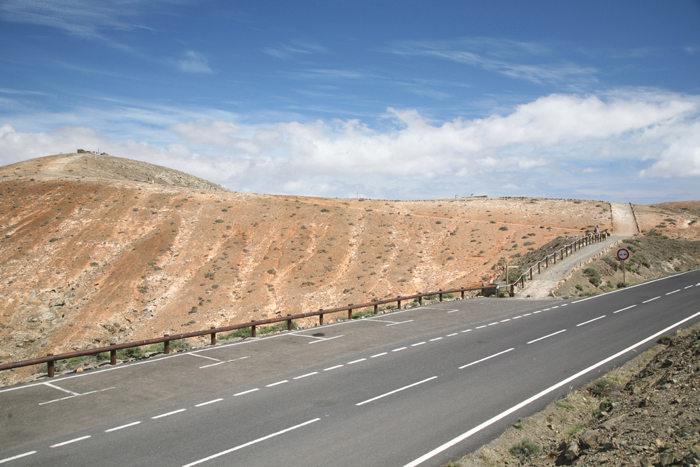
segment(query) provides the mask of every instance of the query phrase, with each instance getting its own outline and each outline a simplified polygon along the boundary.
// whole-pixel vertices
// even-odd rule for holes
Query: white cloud
[[[190,50],[190,51],[185,52],[185,58],[177,61],[178,68],[182,71],[196,73],[213,73],[213,70],[209,67],[208,62],[205,56],[198,52]]]

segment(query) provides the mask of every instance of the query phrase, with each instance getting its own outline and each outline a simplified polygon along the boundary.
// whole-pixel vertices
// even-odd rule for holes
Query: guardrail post
[[[256,336],[256,325],[251,325],[251,337],[255,338]]]
[[[556,262],[557,258],[556,251],[553,255],[553,264],[555,264],[556,266]]]
[[[47,362],[47,369],[49,379],[54,377],[54,369],[55,361],[52,360],[52,361]],[[53,356],[52,352],[46,355],[49,356]]]
[[[165,341],[164,342],[164,354],[170,354],[170,341],[169,339]],[[165,334],[164,337],[169,337],[169,334]]]
[[[353,309],[351,308],[349,308],[348,311],[348,319],[352,319],[352,313]],[[349,304],[348,306],[350,306]]]
[[[548,269],[548,256],[545,256],[545,265]]]
[[[465,297],[465,290],[461,290],[461,299],[464,299]],[[484,290],[482,287],[482,297],[484,294]],[[482,281],[482,285],[483,287],[483,283]]]
[[[287,330],[290,331],[292,330],[292,319],[288,319],[287,322]],[[287,314],[287,316],[290,316],[290,314]]]
[[[378,304],[374,304],[374,313],[375,315],[378,314]]]
[[[439,289],[439,302],[442,302],[443,300],[443,298],[442,289]]]
[[[117,361],[116,356],[116,350],[112,349],[111,351],[110,349],[110,364],[112,365],[116,365]],[[109,345],[113,346],[116,344],[112,343]]]
[[[511,283],[510,286],[510,296],[513,297],[515,296],[515,291],[514,293],[515,287],[514,289],[515,283]]]
[[[534,279],[533,278],[533,272],[532,268],[533,267],[529,268],[529,272],[530,280]]]
[[[397,297],[397,309],[401,310],[401,297],[399,297],[401,296]]]
[[[319,314],[319,326],[322,326],[323,324],[323,314]],[[321,310],[323,309],[319,309],[319,312],[323,311]]]
[[[212,346],[216,345],[216,333],[214,332],[212,332],[210,336],[211,336],[211,341],[210,341]],[[214,325],[213,327],[212,325],[210,329],[215,329]]]

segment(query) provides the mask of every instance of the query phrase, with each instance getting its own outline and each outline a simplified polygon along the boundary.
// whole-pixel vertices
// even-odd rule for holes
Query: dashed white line
[[[318,374],[318,372],[313,372],[309,373],[292,378],[295,380],[301,379]]]
[[[436,341],[441,340],[444,338],[442,337],[436,337],[438,338],[431,339],[428,341],[432,342]]]
[[[569,304],[563,304],[559,306],[564,307],[568,305]]]
[[[408,347],[400,347],[402,348],[393,349],[392,352],[397,352],[399,351],[404,350]]]
[[[693,287],[692,283],[691,285],[684,287],[684,289],[692,288]]]
[[[531,341],[529,342],[526,343],[529,344],[545,339],[564,332],[567,330],[565,329],[556,332],[539,338]]]
[[[234,397],[248,394],[254,392],[259,391],[259,388],[255,388],[253,389],[252,389],[235,394],[234,393]]]
[[[186,409],[184,408],[182,409],[181,409],[166,413],[151,417],[151,418],[155,420],[156,419],[162,418],[179,413],[186,411]]]
[[[424,341],[410,345],[413,347],[415,347],[421,345],[426,344],[426,341]]]
[[[459,367],[459,369],[463,369],[490,359],[496,357],[514,350],[514,348],[511,348],[506,350],[492,355],[481,359],[470,363],[466,365]]]
[[[226,361],[220,361],[220,362],[207,365],[205,365],[198,368],[200,369],[207,368],[220,365],[226,363]]]
[[[531,314],[537,314],[542,312],[542,310],[537,310],[539,311],[535,311]],[[526,314],[525,316],[527,316]]]
[[[618,310],[613,313],[614,314],[636,307],[638,305],[634,305]]]
[[[449,334],[445,337],[450,337],[460,334],[457,332]]]
[[[273,387],[279,385],[284,384],[288,382],[288,380],[283,380],[281,381],[280,381],[266,385],[266,387]]]
[[[509,321],[512,319],[505,319],[503,320],[499,321],[502,323],[504,323]]]
[[[333,366],[325,369],[322,371],[330,371],[339,368],[343,367],[345,365],[340,364],[340,365]]]
[[[526,317],[524,316],[529,316],[533,313],[528,313],[521,315],[523,316]]]
[[[365,361],[367,360],[366,358],[362,358],[357,360],[356,360],[346,363],[349,365]]]
[[[522,316],[517,316],[515,317],[511,318],[514,320],[522,318]]]
[[[485,328],[488,326],[486,325],[481,325],[483,326],[478,326],[474,329],[480,329]]]
[[[234,359],[228,360],[228,362],[234,362],[236,361],[246,359],[251,357],[249,356],[243,356],[245,357],[241,357]]]
[[[105,430],[106,433],[117,431],[122,429],[137,425],[141,423],[141,421],[137,421],[124,425]]]
[[[641,302],[644,304],[651,302],[660,298],[662,297],[658,296],[656,297],[655,297],[646,301]]]
[[[0,464],[1,464],[24,457],[35,454],[38,451],[32,451],[21,454],[8,458],[2,459],[0,460]]]
[[[249,442],[207,457],[185,465],[184,467],[191,467],[238,450],[266,440],[285,433],[302,427],[321,420],[320,418],[316,418],[308,421],[263,437]]]
[[[546,308],[541,311],[550,311],[551,308]]]
[[[382,352],[384,353],[377,354],[370,357],[370,358],[374,358],[382,356],[387,355],[388,352]]]
[[[89,435],[85,436],[66,441],[52,445],[51,444],[50,448],[54,448],[63,446],[86,439],[91,438],[91,437],[92,436]]]
[[[681,291],[681,289],[676,289],[678,290],[675,290],[671,292],[666,293],[665,295],[667,295],[667,296]]]
[[[454,309],[456,310],[451,310],[447,311],[448,314],[451,313],[459,311],[460,310]]]
[[[493,326],[499,324],[498,322],[492,322],[494,323],[489,323],[488,326]]]
[[[213,400],[202,403],[195,405],[195,407],[200,407],[219,402],[223,400],[223,398],[219,398],[214,400]]]
[[[471,332],[472,330],[473,329],[469,329],[461,331],[463,333]]]
[[[437,378],[437,376],[432,377],[409,385],[384,394],[362,402],[356,404],[356,406],[360,406],[377,400],[388,396],[402,391],[419,385]]]
[[[577,327],[585,325],[598,320],[602,319],[606,317],[606,315],[602,315],[602,316],[592,319],[588,321],[577,324]]]
[[[555,306],[551,307],[552,310],[555,309],[559,308],[559,306]]]

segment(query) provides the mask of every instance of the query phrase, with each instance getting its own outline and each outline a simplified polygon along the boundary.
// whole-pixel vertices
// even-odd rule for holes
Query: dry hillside
[[[180,172],[126,159],[88,154],[48,156],[0,168],[0,363],[60,352],[271,317],[278,312],[286,314],[447,287],[474,285],[491,280],[501,270],[498,262],[529,252],[560,236],[574,236],[598,223],[602,229],[611,229],[610,206],[605,202],[535,199],[452,199],[421,201],[330,199],[236,193]],[[15,380],[37,369],[0,373],[0,383]]]

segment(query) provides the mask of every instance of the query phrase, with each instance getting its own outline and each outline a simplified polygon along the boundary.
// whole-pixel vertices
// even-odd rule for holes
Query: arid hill
[[[471,198],[416,201],[311,198],[236,193],[184,173],[131,160],[92,154],[72,154],[44,157],[0,168],[0,362],[6,362],[126,341],[224,325],[290,313],[297,313],[420,291],[490,282],[506,262],[561,236],[577,236],[597,224],[603,229],[612,229],[609,203],[599,201]],[[38,369],[0,373],[0,383],[14,380]]]

